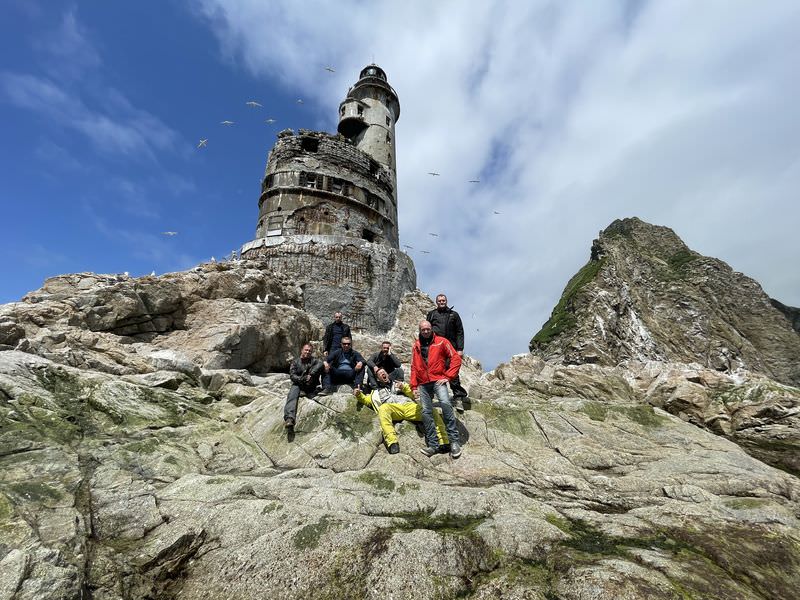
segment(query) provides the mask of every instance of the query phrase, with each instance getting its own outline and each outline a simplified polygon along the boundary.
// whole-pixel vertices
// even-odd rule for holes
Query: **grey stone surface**
[[[396,423],[401,452],[388,455],[374,412],[357,406],[347,387],[329,396],[300,399],[294,431],[284,429],[282,409],[290,386],[286,359],[309,336],[318,349],[323,324],[304,310],[304,292],[287,276],[261,271],[252,260],[143,279],[85,274],[56,278],[18,303],[0,307],[0,321],[15,349],[0,350],[0,599],[93,598],[102,600],[240,598],[505,598],[509,599],[730,598],[784,600],[800,589],[800,482],[797,476],[799,389],[743,368],[721,372],[700,363],[628,359],[623,365],[570,364],[530,354],[516,356],[487,374],[468,356],[461,372],[473,404],[458,420],[464,452],[457,460],[445,454],[422,456],[423,437],[412,422]],[[415,290],[402,296],[390,328],[355,334],[356,349],[369,354],[388,338],[407,369],[416,326],[432,306],[430,298]],[[652,348],[642,337],[641,357]]]

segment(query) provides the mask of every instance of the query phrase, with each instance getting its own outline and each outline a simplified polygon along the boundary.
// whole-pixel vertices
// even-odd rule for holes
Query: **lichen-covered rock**
[[[288,435],[282,424],[282,408],[289,385],[287,375],[271,376],[252,387],[231,380],[221,386],[212,405],[196,401],[193,386],[153,387],[149,381],[78,370],[24,352],[0,352],[0,404],[3,424],[0,446],[1,589],[14,587],[18,598],[40,598],[46,589],[60,590],[58,597],[76,597],[86,588],[99,598],[316,597],[433,597],[580,598],[591,592],[596,598],[708,596],[710,590],[723,590],[723,597],[783,598],[800,584],[800,481],[745,454],[734,444],[645,403],[648,390],[616,368],[544,365],[537,357],[520,357],[479,379],[480,397],[460,420],[465,452],[457,461],[443,454],[428,459],[417,450],[424,444],[413,423],[398,424],[401,454],[387,455],[373,411],[358,407],[346,388],[329,397],[301,399],[295,431]],[[240,400],[244,388],[254,390],[244,405]]]
[[[577,364],[520,354],[488,374],[467,356],[461,374],[473,402],[457,423],[464,452],[457,461],[446,454],[424,457],[422,432],[413,422],[396,423],[401,453],[388,455],[374,411],[358,405],[346,385],[331,395],[300,399],[295,428],[284,428],[283,407],[290,385],[286,361],[309,338],[318,348],[323,324],[302,310],[302,292],[288,279],[260,272],[246,261],[204,266],[195,271],[140,279],[82,274],[55,278],[23,301],[0,308],[0,456],[0,600],[181,598],[448,598],[495,599],[744,598],[786,600],[800,587],[800,481],[797,477],[799,389],[743,369],[720,372],[702,363],[628,360],[624,365]],[[416,291],[403,296],[391,331],[355,332],[356,348],[367,355],[388,338],[407,368],[416,328],[433,303]],[[647,357],[653,338],[642,335],[624,342]]]

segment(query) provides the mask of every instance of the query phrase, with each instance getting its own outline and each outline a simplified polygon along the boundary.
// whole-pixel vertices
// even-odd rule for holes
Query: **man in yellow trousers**
[[[354,389],[353,393],[358,403],[368,407],[377,412],[385,443],[390,454],[399,454],[399,445],[394,423],[405,420],[416,422],[422,422],[422,407],[415,399],[410,386],[402,381],[393,382],[385,370],[381,368],[376,374],[378,386],[369,394],[363,394],[359,389]],[[439,453],[446,453],[450,451],[449,442],[441,416],[437,411],[433,412],[439,444]]]

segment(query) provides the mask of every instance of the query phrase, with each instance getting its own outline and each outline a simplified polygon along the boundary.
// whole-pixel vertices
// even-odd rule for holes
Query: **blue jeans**
[[[455,415],[449,397],[447,384],[441,385],[435,382],[418,385],[420,403],[422,407],[422,419],[427,447],[438,448],[438,442],[435,423],[433,417],[433,404],[432,397],[435,395],[441,409],[447,435],[451,444],[459,442],[459,438]]]

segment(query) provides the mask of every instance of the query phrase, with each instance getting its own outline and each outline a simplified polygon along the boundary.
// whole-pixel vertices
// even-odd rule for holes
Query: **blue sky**
[[[796,233],[800,215],[800,84],[795,72],[800,49],[800,4],[777,0],[767,4],[665,0],[661,2],[480,2],[466,10],[461,2],[178,0],[127,2],[3,0],[0,27],[0,196],[4,227],[0,242],[0,302],[16,301],[54,274],[85,271],[139,275],[180,270],[229,253],[254,237],[260,179],[275,133],[284,127],[335,130],[337,105],[364,65],[374,60],[385,69],[403,107],[396,131],[401,243],[413,245],[420,289],[433,295],[445,291],[467,325],[467,352],[491,366],[521,351],[546,319],[570,276],[587,261],[592,239],[615,218],[634,216],[672,228],[696,251],[719,258],[760,282],[768,294],[790,305],[800,306],[800,242]],[[199,138],[209,138],[208,148],[196,149]],[[247,108],[248,99],[260,102],[264,108]]]

